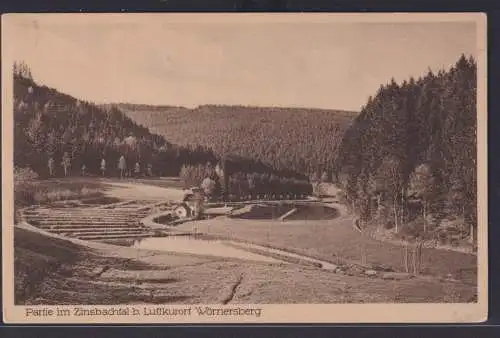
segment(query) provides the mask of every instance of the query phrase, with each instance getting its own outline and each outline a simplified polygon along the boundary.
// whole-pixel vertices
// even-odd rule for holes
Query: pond
[[[292,221],[312,221],[329,220],[334,219],[340,216],[339,212],[336,208],[315,203],[286,203],[260,202],[262,203],[244,204],[234,207],[211,204],[210,207],[206,207],[201,219],[211,219],[222,216],[225,216],[236,219],[253,220],[269,220]],[[154,220],[156,223],[174,226],[177,218],[171,214],[167,214],[156,217]]]
[[[270,248],[255,244],[235,242],[227,240],[211,239],[203,239],[192,236],[168,236],[166,237],[158,237],[144,238],[135,240],[131,246],[135,248],[173,252],[231,258],[271,263],[290,263],[311,266],[328,270],[335,270],[337,266],[329,262],[322,261],[309,257],[274,248]]]
[[[240,259],[273,263],[279,263],[279,260],[263,255],[261,255],[231,246],[228,241],[199,239],[192,236],[170,236],[166,237],[153,237],[134,240],[132,247],[151,250],[157,250],[182,253],[213,256]]]
[[[283,218],[283,220],[291,221],[296,220],[328,220],[337,218],[339,214],[338,210],[334,208],[318,204],[308,203],[264,203],[260,204],[256,204],[248,205],[238,209],[236,209],[228,216],[235,218],[261,220],[278,219]]]

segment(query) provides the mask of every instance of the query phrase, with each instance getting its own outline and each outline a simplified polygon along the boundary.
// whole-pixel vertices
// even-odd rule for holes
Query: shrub
[[[14,168],[14,188],[26,185],[31,185],[35,182],[34,181],[38,179],[38,174],[35,172],[30,168],[21,168],[18,167]]]
[[[38,174],[29,168],[17,168],[17,166],[14,170],[14,196],[15,208],[32,204],[34,201],[34,191],[36,188],[36,181],[38,178]]]
[[[435,238],[435,233],[432,231],[424,231],[424,222],[422,217],[419,217],[414,220],[408,223],[403,226],[398,234],[398,238],[399,237],[406,240],[413,240],[417,239],[429,240]]]

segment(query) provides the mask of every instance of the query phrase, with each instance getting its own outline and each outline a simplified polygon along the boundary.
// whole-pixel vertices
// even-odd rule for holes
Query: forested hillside
[[[65,152],[69,155],[72,170],[77,172],[84,163],[90,173],[99,173],[101,158],[108,160],[108,168],[116,168],[119,157],[123,154],[130,166],[135,162],[159,164],[161,159],[170,160],[168,166],[161,166],[161,171],[167,173],[175,173],[188,158],[196,158],[200,163],[215,159],[214,155],[202,150],[196,152],[174,146],[166,141],[162,136],[151,134],[147,128],[138,125],[119,111],[112,108],[104,110],[89,102],[81,101],[48,87],[37,85],[31,78],[15,72],[14,83],[14,114],[15,128],[14,147],[15,165],[21,167],[30,167],[42,176],[47,174],[47,164],[50,157],[56,160],[55,168],[60,168],[60,160]]]
[[[417,79],[411,78],[399,84],[392,80],[389,84],[381,86],[374,97],[370,98],[353,124],[346,132],[341,145],[337,162],[340,181],[345,190],[347,202],[365,224],[373,224],[415,234],[437,234],[444,224],[458,217],[464,226],[463,232],[473,236],[476,225],[477,188],[476,173],[476,61],[463,55],[452,68],[435,74],[429,71],[427,75]]]
[[[240,106],[206,105],[191,109],[180,107],[156,106],[125,104],[116,104],[118,108],[135,121],[166,137],[169,141],[181,145],[203,145],[212,149],[217,156],[231,154],[254,159],[269,165],[278,170],[290,170],[309,174],[327,171],[330,176],[333,171],[335,159],[345,129],[357,114],[352,112],[299,108],[267,108]]]
[[[106,163],[106,176],[117,176],[119,171],[119,159],[123,154],[126,171],[135,170],[135,164],[139,162],[141,174],[147,174],[147,166],[152,166],[153,175],[177,176],[182,173],[190,184],[199,184],[207,175],[211,175],[211,170],[197,170],[201,168],[209,168],[222,161],[227,169],[225,173],[232,177],[224,179],[227,184],[239,185],[243,181],[247,182],[247,174],[264,181],[272,176],[278,179],[277,186],[286,185],[298,194],[310,191],[310,185],[306,177],[291,170],[276,170],[252,158],[240,158],[232,156],[220,157],[206,145],[184,146],[167,142],[164,137],[150,132],[148,128],[139,125],[115,107],[110,106],[104,107],[88,102],[79,100],[48,87],[38,84],[33,80],[28,66],[23,63],[15,63],[14,70],[14,164],[17,168],[30,168],[43,178],[49,176],[49,166],[53,166],[55,176],[63,176],[63,168],[68,167],[69,175],[81,175],[81,167],[85,166],[87,174],[102,174],[101,167],[102,158]],[[272,190],[270,186],[265,186],[263,193],[268,193]],[[221,187],[226,191],[231,191],[231,186]]]

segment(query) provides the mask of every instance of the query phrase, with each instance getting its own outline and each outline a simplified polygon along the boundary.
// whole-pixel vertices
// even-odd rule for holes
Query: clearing
[[[467,302],[476,301],[475,256],[453,252],[434,250],[424,252],[427,276],[390,280],[366,276],[353,276],[335,273],[304,264],[285,262],[270,255],[265,259],[260,259],[265,252],[252,252],[253,259],[217,256],[207,247],[200,251],[176,252],[175,246],[168,246],[169,252],[146,247],[120,246],[54,236],[27,225],[15,227],[15,252],[16,304],[70,304],[185,303],[330,303],[347,302],[351,303],[382,302]],[[339,260],[360,261],[360,246],[365,248],[368,263],[389,266],[398,271],[400,254],[397,246],[363,237],[353,229],[351,219],[344,214],[334,219],[309,221],[297,220],[250,220],[219,217],[209,220],[185,223],[176,227],[181,231],[192,232],[280,249],[335,263]],[[181,200],[182,190],[149,185],[145,182],[98,180],[109,186],[103,191],[106,196],[123,200],[159,201],[164,200]],[[442,279],[448,273],[454,274],[455,279]]]

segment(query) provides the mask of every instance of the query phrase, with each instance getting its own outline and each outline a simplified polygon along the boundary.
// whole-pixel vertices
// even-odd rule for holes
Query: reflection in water
[[[336,208],[306,203],[260,203],[254,204],[246,205],[232,211],[230,216],[245,219],[251,219],[255,220],[262,219],[277,219],[282,216],[286,216],[286,220],[302,220],[306,221],[319,220],[329,220],[339,217],[339,213]]]
[[[270,262],[276,263],[281,261],[262,255],[256,254],[224,244],[228,242],[220,240],[212,240],[198,239],[193,237],[181,236],[171,236],[169,237],[156,237],[140,239],[134,241],[133,247],[143,249],[167,251],[184,253],[202,255],[206,255],[222,257],[233,258],[257,261]]]

